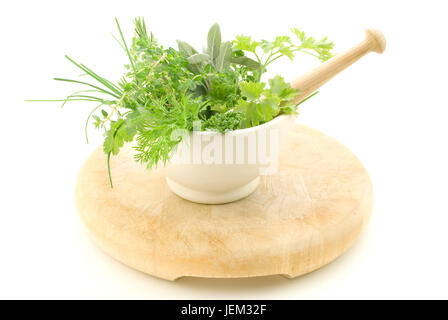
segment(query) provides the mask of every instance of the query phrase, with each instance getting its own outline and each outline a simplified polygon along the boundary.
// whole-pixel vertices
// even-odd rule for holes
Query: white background
[[[79,1],[3,1],[0,5],[0,80],[1,84],[0,143],[0,298],[111,298],[196,299],[231,298],[235,299],[372,298],[448,298],[448,204],[447,103],[448,30],[446,1],[210,1]],[[24,99],[60,98],[73,91],[73,86],[53,81],[54,76],[75,77],[79,74],[62,56],[68,54],[108,77],[119,80],[126,57],[109,33],[115,32],[114,16],[119,18],[128,40],[132,35],[132,19],[136,16],[146,16],[147,25],[164,44],[175,46],[175,39],[183,39],[199,47],[204,43],[208,29],[214,22],[219,22],[226,40],[240,33],[267,38],[286,33],[292,25],[305,30],[312,36],[327,36],[336,43],[336,52],[341,52],[362,39],[365,27],[382,29],[389,43],[384,55],[370,54],[325,85],[318,95],[302,106],[299,121],[331,135],[349,147],[364,163],[372,178],[375,192],[375,205],[371,223],[353,248],[334,262],[315,272],[293,280],[277,277],[250,279],[216,280],[185,278],[175,282],[160,280],[133,270],[109,258],[92,244],[77,215],[73,199],[74,182],[79,168],[89,153],[101,143],[101,134],[90,128],[91,145],[84,144],[83,126],[91,106],[74,103],[61,110],[58,103],[24,103]],[[271,70],[290,79],[313,67],[317,62],[303,55],[292,64],[285,60]]]

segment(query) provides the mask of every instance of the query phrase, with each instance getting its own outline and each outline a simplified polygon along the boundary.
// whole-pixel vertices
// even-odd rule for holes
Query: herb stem
[[[100,104],[91,111],[87,118],[85,125],[85,131],[84,129],[86,141],[87,145],[89,143],[87,130],[88,128],[88,124],[91,117],[96,110],[100,108],[103,104],[102,102],[101,104]]]
[[[135,77],[136,75],[136,71],[134,62],[132,58],[129,50],[125,40],[120,26],[117,18],[115,18],[116,23],[123,43],[123,45],[127,54],[132,68],[134,72]]]
[[[53,79],[57,81],[61,81],[77,83],[89,86],[98,90],[102,92],[103,93],[110,95],[118,99],[121,97],[115,93],[113,93],[104,89],[89,83],[81,81],[69,79],[59,78],[55,78]]]
[[[111,189],[112,187],[113,189],[112,176],[111,178],[110,162],[111,152],[108,152],[107,157],[107,165],[108,175]]]
[[[101,77],[85,66],[86,65],[79,64],[72,59],[66,55],[65,57],[76,66],[82,70],[86,73],[109,89],[114,92],[118,95],[121,96],[122,93],[120,89],[109,81]]]

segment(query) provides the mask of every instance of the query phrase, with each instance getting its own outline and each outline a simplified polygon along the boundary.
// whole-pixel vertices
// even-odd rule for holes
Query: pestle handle
[[[294,88],[299,89],[300,92],[293,102],[298,103],[306,98],[316,90],[337,74],[371,51],[379,53],[385,52],[386,42],[384,35],[380,31],[372,29],[367,29],[365,33],[365,39],[361,42],[343,53],[337,55],[323,63],[316,68],[294,80],[290,85]]]

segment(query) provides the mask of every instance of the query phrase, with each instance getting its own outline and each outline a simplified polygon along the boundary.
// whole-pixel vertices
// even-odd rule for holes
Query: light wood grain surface
[[[319,131],[300,125],[295,125],[290,135],[287,151],[282,155],[279,171],[276,175],[263,177],[258,189],[245,199],[224,205],[206,205],[193,203],[182,199],[171,192],[166,185],[163,170],[149,171],[132,160],[132,149],[128,147],[117,156],[110,159],[115,188],[111,189],[108,182],[105,156],[100,148],[93,152],[81,169],[77,182],[75,196],[77,208],[83,221],[96,243],[114,258],[140,271],[165,279],[173,280],[183,276],[208,277],[249,277],[278,274],[294,277],[310,272],[328,263],[340,255],[353,244],[367,222],[371,212],[373,199],[372,186],[367,173],[359,160],[344,146]]]

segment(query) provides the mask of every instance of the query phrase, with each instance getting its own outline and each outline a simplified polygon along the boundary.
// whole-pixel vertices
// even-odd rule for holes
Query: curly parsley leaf
[[[243,116],[240,112],[229,111],[225,113],[218,113],[208,119],[204,122],[203,129],[217,131],[221,133],[225,133],[228,131],[235,130],[240,128]]]

